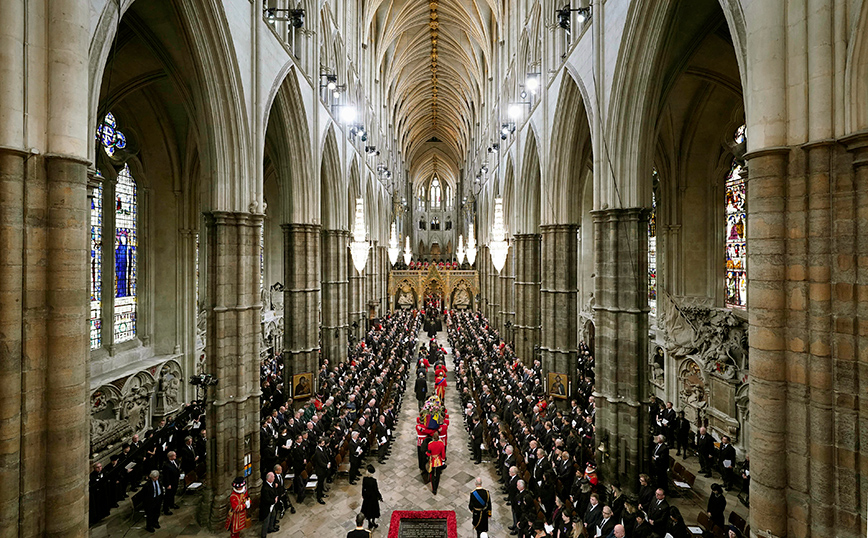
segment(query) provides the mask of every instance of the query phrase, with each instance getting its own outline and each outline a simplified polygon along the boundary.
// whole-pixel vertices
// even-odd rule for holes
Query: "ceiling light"
[[[526,81],[526,86],[530,92],[534,94],[538,91],[540,83],[538,75],[529,75]]]
[[[341,114],[341,118],[343,122],[348,124],[354,122],[356,118],[356,111],[354,107],[350,105],[342,107]]]
[[[472,266],[475,262],[476,257],[477,253],[476,243],[474,233],[474,227],[473,223],[470,223],[469,228],[469,235],[468,239],[466,252],[467,258],[468,263]]]
[[[463,235],[459,235],[458,246],[456,252],[459,264],[463,264],[465,257],[465,251],[463,239]]]
[[[494,220],[491,233],[491,240],[489,244],[489,249],[491,256],[492,264],[499,275],[504,266],[508,252],[509,245],[505,238],[503,203],[501,197],[495,198]]]
[[[408,234],[405,240],[404,257],[404,261],[406,265],[409,265],[412,259],[412,252],[410,246],[410,238]]]
[[[521,110],[519,106],[515,104],[511,104],[508,109],[508,113],[511,119],[516,120],[521,116]]]
[[[365,227],[363,202],[362,198],[357,198],[356,203],[355,219],[353,233],[354,240],[350,243],[350,248],[352,260],[357,272],[361,275],[365,267],[370,246],[365,240]]]
[[[399,243],[397,235],[397,226],[394,221],[391,225],[391,231],[389,243],[389,248],[387,249],[389,261],[393,267],[397,261],[400,252]]]

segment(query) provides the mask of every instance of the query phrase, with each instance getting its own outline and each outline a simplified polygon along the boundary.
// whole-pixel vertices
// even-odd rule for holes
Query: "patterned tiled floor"
[[[383,537],[388,535],[390,517],[393,510],[453,510],[456,514],[459,538],[472,538],[476,536],[472,526],[468,503],[477,475],[482,477],[484,486],[490,490],[495,501],[489,536],[502,538],[509,535],[506,526],[511,524],[511,513],[499,492],[498,478],[491,463],[473,464],[468,447],[468,434],[464,431],[460,402],[455,389],[454,374],[450,370],[446,398],[452,421],[449,431],[448,465],[442,476],[437,496],[433,495],[429,486],[423,483],[418,469],[415,430],[417,407],[410,383],[399,418],[398,429],[392,448],[392,454],[385,465],[377,465],[374,457],[368,458],[377,468],[376,475],[382,495],[380,526],[372,535]],[[354,518],[361,506],[361,480],[351,487],[344,476],[332,483],[325,505],[318,505],[310,494],[294,515],[287,513],[280,525],[280,531],[269,536],[274,538],[297,537],[342,538],[354,527]],[[162,516],[161,527],[154,536],[166,538],[215,535],[196,524],[194,515],[200,495],[189,495],[178,500],[180,508],[171,516]],[[144,531],[144,522],[140,514],[133,520],[129,505],[122,505],[105,521],[90,530],[93,538],[153,536]],[[259,536],[258,524],[254,529],[248,529],[241,535],[248,537]],[[443,345],[447,345],[445,332],[440,332],[437,338]],[[433,387],[433,377],[429,372],[429,386]],[[448,367],[452,367],[451,354],[447,359]],[[216,535],[227,537],[225,532]]]

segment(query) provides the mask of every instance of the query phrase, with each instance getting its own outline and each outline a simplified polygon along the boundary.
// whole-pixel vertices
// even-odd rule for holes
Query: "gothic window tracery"
[[[746,308],[747,303],[746,266],[747,253],[746,234],[746,183],[747,175],[744,166],[735,159],[733,159],[725,184],[725,278],[724,289],[726,307]],[[736,132],[733,138],[737,144],[745,141],[745,128],[743,124]]]
[[[136,338],[137,298],[137,265],[138,245],[137,184],[127,163],[118,171],[116,184],[104,187],[102,183],[96,188],[91,203],[91,253],[90,288],[91,294],[90,317],[90,349],[97,349],[103,345],[103,307],[110,307],[112,316],[112,343],[120,343]],[[109,112],[97,130],[95,137],[109,157],[113,157],[117,151],[126,148],[126,136],[119,130],[116,118]],[[115,267],[110,279],[107,283],[113,291],[108,300],[110,304],[104,304],[102,271],[107,255]],[[115,217],[109,223],[105,222],[104,208],[113,208]],[[104,238],[111,238],[111,250],[105,252]],[[103,177],[98,169],[97,175]]]
[[[439,180],[436,176],[431,183],[429,199],[431,210],[439,210],[441,207],[441,188]]]

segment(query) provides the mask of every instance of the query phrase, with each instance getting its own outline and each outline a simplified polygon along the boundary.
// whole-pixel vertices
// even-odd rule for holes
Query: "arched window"
[[[137,295],[136,290],[137,278],[137,187],[128,165],[124,165],[123,169],[119,172],[116,187],[115,240],[115,287],[114,316],[114,344],[133,339],[136,335],[136,327]]]
[[[431,210],[439,210],[441,207],[441,188],[439,180],[436,176],[431,183],[429,201]]]
[[[417,210],[421,211],[425,211],[425,191],[424,186],[420,185],[417,191]]]
[[[448,183],[445,187],[445,200],[446,210],[453,210],[453,201],[452,190]]]
[[[656,315],[657,311],[657,259],[656,255],[657,251],[656,237],[657,231],[657,186],[659,181],[656,169],[652,169],[652,203],[651,212],[648,225],[648,303],[651,315]]]
[[[747,304],[746,265],[747,254],[746,233],[746,170],[737,160],[733,159],[725,184],[725,282],[724,289],[726,306],[741,308],[745,308]],[[745,129],[742,125],[736,132],[734,138],[736,143],[742,143],[745,138]]]
[[[136,338],[137,297],[137,187],[128,164],[117,172],[117,180],[114,185],[98,186],[91,204],[91,297],[90,336],[91,350],[103,345],[103,308],[110,308],[112,317],[112,343],[119,343]],[[126,138],[118,128],[116,118],[109,112],[97,130],[96,137],[109,157],[114,156],[116,151],[126,148]],[[110,280],[104,283],[114,291],[106,305],[103,300],[103,274],[102,270],[106,254],[114,268]],[[104,219],[104,208],[114,208],[114,219],[107,223]],[[105,253],[104,238],[113,237],[111,252]]]
[[[440,229],[440,221],[438,217],[434,217],[431,222],[431,228],[429,228],[433,231],[439,231]]]
[[[90,341],[91,349],[98,349],[102,343],[102,256],[103,202],[103,190],[101,182],[94,192],[94,196],[91,201],[91,248],[90,271]]]

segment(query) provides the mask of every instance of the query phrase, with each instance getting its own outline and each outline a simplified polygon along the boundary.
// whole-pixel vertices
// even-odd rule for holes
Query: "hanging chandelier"
[[[412,252],[410,246],[410,239],[409,234],[406,238],[405,246],[403,255],[405,264],[409,265],[412,259]]]
[[[489,247],[492,263],[499,274],[505,264],[509,246],[508,242],[505,240],[504,219],[502,198],[499,197],[495,199],[494,220]]]
[[[467,260],[471,266],[475,263],[477,252],[476,242],[474,234],[474,224],[470,222],[469,229],[469,234],[466,252]]]
[[[463,236],[459,234],[458,246],[456,252],[459,264],[463,264],[465,257],[465,252],[463,240]]]
[[[391,231],[389,243],[389,248],[387,249],[388,255],[389,260],[391,265],[394,266],[398,259],[400,252],[399,242],[397,234],[397,228],[396,223],[393,222],[391,226]]]
[[[353,264],[359,274],[362,274],[365,267],[370,246],[365,240],[365,227],[363,203],[362,198],[357,198],[356,205],[355,219],[353,233],[353,240],[350,244],[350,248]]]

